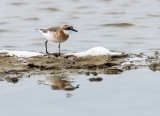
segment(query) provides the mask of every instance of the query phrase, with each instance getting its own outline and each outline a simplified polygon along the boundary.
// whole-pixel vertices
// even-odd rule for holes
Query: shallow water
[[[119,1],[115,0],[92,0],[87,1],[81,0],[68,0],[67,2],[64,0],[59,1],[43,0],[30,1],[18,0],[1,0],[0,27],[0,49],[21,50],[27,50],[45,52],[44,47],[44,42],[45,40],[41,34],[34,29],[60,25],[67,23],[71,24],[80,32],[76,33],[73,33],[68,41],[62,44],[62,48],[63,52],[70,52],[81,51],[86,50],[92,47],[98,46],[102,46],[108,48],[109,50],[131,52],[146,52],[160,49],[160,38],[159,40],[160,32],[160,12],[159,8],[160,2],[159,0],[123,0]],[[58,52],[57,43],[50,43],[49,49],[53,52]]]
[[[68,41],[62,44],[62,52],[73,52],[84,51],[96,46],[102,46],[110,50],[124,52],[134,52],[134,53],[155,51],[160,49],[160,0],[86,0],[62,0],[58,1],[44,0],[29,1],[23,0],[1,0],[0,21],[0,50],[4,49],[11,50],[21,50],[45,52],[44,46],[45,38],[34,29],[39,28],[62,25],[66,23],[72,24],[79,32],[77,33],[72,33]],[[0,84],[0,115],[5,116],[26,116],[30,115],[49,116],[53,115],[58,116],[66,115],[67,116],[73,116],[77,115],[82,116],[95,116],[99,115],[120,116],[128,116],[132,115],[141,116],[159,116],[160,112],[159,108],[160,104],[159,95],[160,97],[160,84],[159,72],[153,72],[148,69],[140,69],[138,70],[128,71],[118,75],[113,75],[99,74],[98,76],[104,79],[100,82],[90,82],[88,79],[94,75],[87,76],[82,74],[77,74],[63,75],[59,74],[56,78],[52,75],[35,75],[30,77],[22,78],[19,82],[15,84],[2,81]],[[49,43],[49,52],[58,52],[58,45],[55,43]],[[72,91],[64,91],[65,83],[75,87],[79,84],[79,88]],[[52,85],[57,82],[59,86]]]
[[[26,116],[30,115],[49,116],[53,115],[60,116],[64,115],[69,116],[76,116],[74,115],[83,116],[95,116],[99,115],[120,116],[127,116],[131,115],[142,116],[149,116],[153,115],[155,116],[159,116],[160,112],[159,108],[160,106],[160,98],[159,100],[160,92],[160,80],[159,76],[160,72],[153,72],[148,69],[141,69],[137,70],[128,71],[118,75],[112,75],[100,74],[96,76],[103,78],[103,80],[99,82],[90,82],[88,78],[94,77],[92,74],[88,76],[83,74],[79,75],[80,74],[63,75],[59,74],[59,76],[43,75],[35,75],[34,77],[22,79],[17,84],[2,82],[0,84],[0,106],[1,110],[0,115],[5,116]],[[67,91],[63,90],[63,87],[60,87],[65,80],[74,86],[79,85],[79,88],[72,91]],[[45,81],[52,83],[52,87],[48,85],[41,84],[39,83]],[[59,85],[59,89],[55,87],[53,87]],[[57,85],[53,81],[58,83]]]

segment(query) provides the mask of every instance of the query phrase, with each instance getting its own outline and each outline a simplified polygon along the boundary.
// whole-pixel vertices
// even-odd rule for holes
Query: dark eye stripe
[[[70,26],[72,27],[66,27],[65,30],[70,30],[74,27]]]
[[[73,29],[73,26],[70,26],[71,29]]]

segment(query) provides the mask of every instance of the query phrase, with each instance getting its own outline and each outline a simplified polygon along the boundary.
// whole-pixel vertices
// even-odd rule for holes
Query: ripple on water
[[[1,29],[0,28],[0,33],[9,32],[11,32],[13,30]]]
[[[51,1],[43,1],[38,3],[42,4],[50,4],[54,2]]]
[[[17,6],[24,5],[28,5],[30,3],[26,2],[13,2],[9,4]]]
[[[103,24],[100,26],[105,26],[118,27],[129,27],[136,26],[134,24],[130,23],[109,23],[107,24]]]
[[[68,19],[78,19],[80,17],[70,14],[66,17],[68,17]]]
[[[55,12],[60,11],[60,9],[51,7],[46,7],[48,8],[44,8],[40,9],[43,10],[51,12]]]
[[[40,19],[37,17],[31,17],[29,18],[24,18],[24,20],[32,21],[36,21]]]
[[[147,16],[152,17],[160,17],[160,14],[147,14]]]
[[[0,22],[0,25],[8,24],[8,22]]]
[[[82,6],[78,6],[77,9],[89,9],[93,7],[87,5],[86,6],[84,5]]]
[[[125,12],[106,12],[105,14],[117,15],[120,14],[125,14]]]
[[[14,46],[2,46],[5,48],[14,48]]]

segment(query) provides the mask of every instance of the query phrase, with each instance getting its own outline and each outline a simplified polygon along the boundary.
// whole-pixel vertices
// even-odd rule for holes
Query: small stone
[[[99,77],[93,77],[88,79],[90,80],[88,81],[94,82],[95,81],[99,82],[103,80],[103,78]]]

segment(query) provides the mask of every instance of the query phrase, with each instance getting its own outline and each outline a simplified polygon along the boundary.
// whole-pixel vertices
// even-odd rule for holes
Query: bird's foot
[[[48,52],[46,52],[46,55],[50,55],[50,53]]]
[[[59,53],[59,56],[61,56],[61,53]]]
[[[61,57],[62,56],[61,53],[55,53],[55,55],[54,53],[55,57]]]

